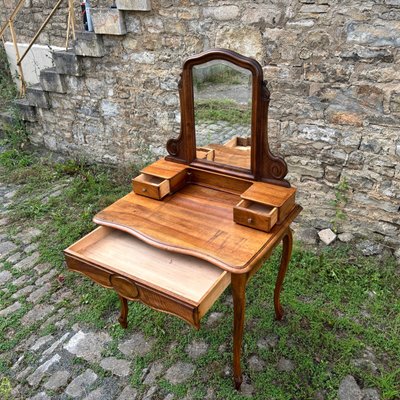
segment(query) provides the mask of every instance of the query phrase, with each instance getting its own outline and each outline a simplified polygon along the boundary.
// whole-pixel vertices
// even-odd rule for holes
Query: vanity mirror
[[[251,117],[252,87],[251,72],[230,62],[222,60],[214,60],[204,64],[193,66],[193,87],[196,147],[196,159],[209,161],[228,166],[235,166],[250,170],[251,132]]]
[[[213,49],[187,59],[184,64],[179,87],[181,110],[181,131],[178,138],[169,140],[167,144],[168,160],[187,164],[210,171],[223,173],[243,178],[273,183],[285,186],[290,186],[284,179],[288,168],[282,158],[274,156],[269,150],[267,125],[269,98],[269,92],[264,81],[262,68],[257,61],[226,49]]]

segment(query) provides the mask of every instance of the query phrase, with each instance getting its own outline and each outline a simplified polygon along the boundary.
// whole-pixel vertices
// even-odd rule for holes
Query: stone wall
[[[182,63],[186,57],[212,47],[226,47],[255,58],[262,64],[272,94],[269,125],[272,147],[288,161],[290,174],[289,179],[299,190],[299,202],[304,206],[303,221],[317,228],[332,226],[332,220],[339,231],[353,232],[380,238],[387,246],[399,247],[400,207],[400,0],[356,0],[351,2],[326,0],[242,1],[152,0],[152,12],[125,12],[127,34],[122,36],[103,35],[106,54],[102,59],[82,58],[84,77],[67,77],[68,94],[51,94],[52,109],[39,111],[39,123],[30,125],[33,142],[66,154],[86,157],[95,162],[118,163],[136,162],[164,154],[166,140],[179,133],[179,111],[177,83]]]

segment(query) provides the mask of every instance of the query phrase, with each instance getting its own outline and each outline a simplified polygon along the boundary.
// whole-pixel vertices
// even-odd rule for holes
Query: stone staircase
[[[71,49],[64,51],[53,52],[53,57],[54,67],[45,69],[40,72],[40,83],[27,88],[26,97],[15,101],[20,113],[22,120],[33,123],[38,121],[41,109],[51,109],[52,103],[52,93],[65,94],[74,89],[68,87],[68,77],[82,77],[84,74],[82,59],[85,57],[98,58],[104,57],[105,53],[103,42],[103,35],[113,35],[120,36],[124,35],[128,32],[125,23],[125,13],[136,12],[151,11],[151,5],[150,0],[116,0],[116,8],[95,8],[91,9],[92,21],[93,19],[94,32],[76,32],[76,38]]]

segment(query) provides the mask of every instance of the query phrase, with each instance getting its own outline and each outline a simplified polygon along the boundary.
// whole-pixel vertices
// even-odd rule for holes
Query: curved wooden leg
[[[233,345],[233,366],[234,382],[236,390],[240,390],[243,378],[242,379],[241,364],[241,353],[244,327],[245,309],[245,291],[247,279],[247,274],[231,274],[231,280],[233,297],[234,313]]]
[[[281,320],[283,316],[283,309],[280,303],[280,295],[283,283],[291,256],[292,251],[293,239],[292,232],[290,227],[287,232],[283,238],[283,245],[281,261],[277,279],[274,292],[274,303],[276,318],[277,320]]]
[[[120,295],[118,295],[121,305],[121,311],[119,319],[118,317],[118,322],[119,322],[122,328],[126,329],[128,324],[127,325],[128,308],[128,304],[127,299],[123,297]]]

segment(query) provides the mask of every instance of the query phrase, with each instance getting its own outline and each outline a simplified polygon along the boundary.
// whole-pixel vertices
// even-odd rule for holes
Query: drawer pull
[[[142,192],[146,192],[148,190],[146,188],[142,188]]]
[[[278,211],[276,207],[269,206],[261,203],[254,202],[249,200],[243,199],[233,209],[233,218],[236,223],[247,226],[251,228],[261,230],[265,232],[269,232],[277,222]]]
[[[115,274],[110,277],[110,281],[113,287],[117,292],[119,294],[125,298],[130,299],[134,299],[138,297],[139,293],[135,283],[128,279],[122,276]]]

